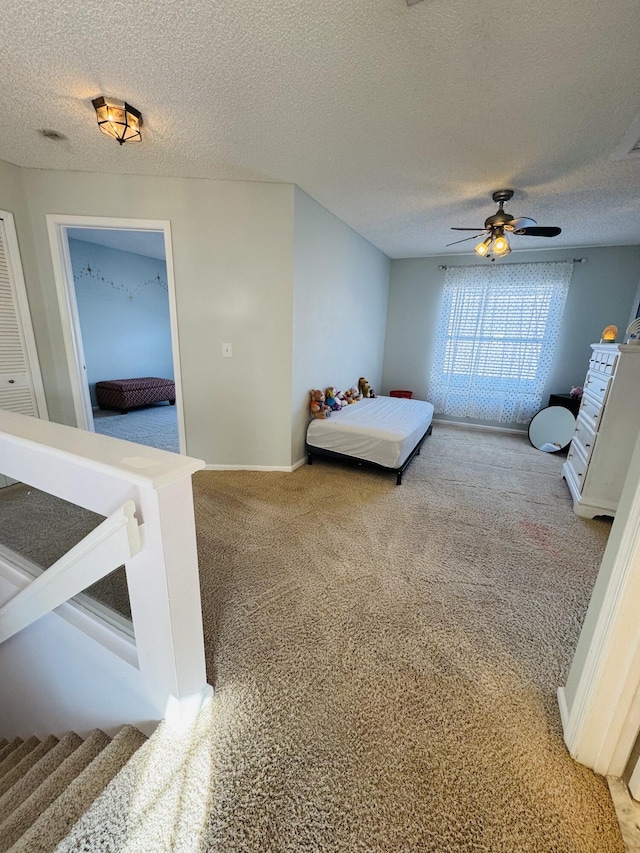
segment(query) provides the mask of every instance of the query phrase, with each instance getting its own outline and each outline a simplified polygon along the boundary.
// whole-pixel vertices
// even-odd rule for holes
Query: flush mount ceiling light
[[[142,115],[139,111],[124,101],[101,96],[91,101],[96,111],[98,125],[101,132],[116,139],[121,146],[126,142],[141,142]]]
[[[521,236],[554,237],[561,233],[561,229],[557,227],[550,227],[537,226],[535,220],[525,217],[515,218],[503,210],[504,204],[512,198],[515,191],[509,189],[494,191],[491,198],[500,206],[497,213],[487,218],[484,224],[484,231],[476,228],[455,228],[451,230],[467,231],[471,230],[480,232],[473,236],[447,245],[453,245],[488,234],[486,238],[474,247],[474,251],[481,256],[493,260],[497,257],[503,257],[510,253],[511,249],[508,237],[509,233]]]

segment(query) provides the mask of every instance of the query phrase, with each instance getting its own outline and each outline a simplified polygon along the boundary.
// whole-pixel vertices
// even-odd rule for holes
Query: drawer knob
[[[588,449],[591,445],[590,443],[586,443],[585,445]]]
[[[14,384],[15,382],[15,380],[14,379],[10,379],[8,380],[9,384]]]

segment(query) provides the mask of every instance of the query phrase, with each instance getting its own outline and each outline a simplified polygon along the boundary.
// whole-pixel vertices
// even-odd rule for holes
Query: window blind
[[[573,269],[573,262],[568,262],[452,267],[446,269],[441,308],[437,327],[429,396],[437,413],[503,423],[527,423],[539,409],[557,343],[561,319]]]

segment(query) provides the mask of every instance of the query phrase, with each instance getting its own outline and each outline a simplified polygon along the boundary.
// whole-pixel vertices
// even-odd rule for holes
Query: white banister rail
[[[140,533],[135,516],[135,505],[133,501],[127,501],[37,578],[0,608],[0,644],[70,599],[117,568],[141,550]]]
[[[74,690],[85,690],[80,699],[88,724],[107,726],[121,711],[98,713],[101,700],[105,709],[116,707],[111,697],[126,688],[140,714],[180,726],[194,715],[213,689],[207,684],[191,476],[205,466],[203,461],[6,411],[0,411],[0,473],[105,517],[105,521],[35,581],[0,550],[0,640],[12,635],[10,641],[0,643],[0,681],[10,697],[23,692],[25,662],[40,666],[45,657],[52,662],[45,674],[49,691],[55,690],[53,669],[60,681],[73,682]],[[41,614],[106,573],[124,562],[133,626],[137,667],[115,656],[97,628],[94,634],[85,627],[98,619],[85,611],[79,618],[68,618],[69,604],[42,619],[30,620],[36,611]],[[60,653],[53,653],[53,639],[41,639],[44,632],[64,634]],[[0,722],[21,713],[5,701],[0,708]],[[51,705],[70,712],[71,702],[62,690]],[[77,670],[71,677],[64,665],[64,655],[76,656]],[[78,625],[94,639],[90,640],[68,624]],[[90,682],[93,686],[89,705],[85,694]],[[98,709],[90,721],[87,714]],[[116,535],[103,536],[116,528]],[[31,624],[24,622],[27,610]]]

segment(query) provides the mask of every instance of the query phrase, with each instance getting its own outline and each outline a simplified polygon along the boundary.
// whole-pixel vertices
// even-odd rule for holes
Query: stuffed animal
[[[341,391],[338,391],[336,397],[337,400],[342,408],[348,405],[348,400],[347,400],[345,392]]]
[[[329,417],[332,412],[325,402],[325,396],[321,389],[310,391],[311,396],[310,409],[312,417],[322,419]]]
[[[360,377],[358,385],[362,397],[367,398],[375,398],[375,393],[368,382],[365,377]]]
[[[351,393],[352,401],[355,403],[361,399],[361,394],[359,390],[356,386],[354,386],[350,389]]]
[[[337,398],[337,389],[333,387],[326,388],[325,397],[325,401],[327,406],[333,411],[339,411],[341,408],[341,404]]]

